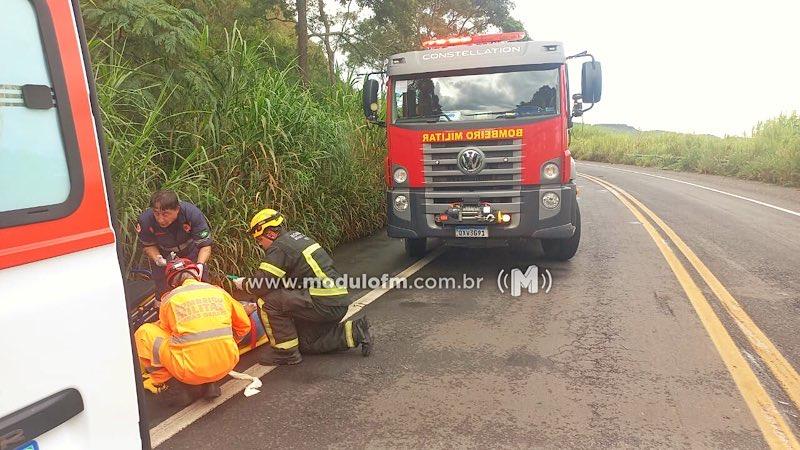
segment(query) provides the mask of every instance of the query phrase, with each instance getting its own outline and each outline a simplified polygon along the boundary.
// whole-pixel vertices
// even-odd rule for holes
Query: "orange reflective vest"
[[[153,349],[160,361],[152,361],[163,366],[174,376],[187,384],[200,384],[219,380],[232,370],[239,360],[238,342],[251,331],[250,320],[243,307],[225,291],[217,286],[190,279],[163,297],[159,315],[161,328],[169,335],[168,342],[154,342]]]

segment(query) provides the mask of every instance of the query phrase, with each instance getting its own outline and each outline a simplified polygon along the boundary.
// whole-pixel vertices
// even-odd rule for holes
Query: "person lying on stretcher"
[[[222,288],[200,281],[200,269],[189,259],[177,259],[169,262],[165,270],[166,281],[173,289],[162,297],[159,309],[159,322],[143,324],[134,334],[136,348],[142,370],[146,371],[159,392],[159,399],[171,406],[186,406],[199,397],[211,399],[219,396],[221,392],[217,382],[232,370],[239,361],[239,350],[237,343],[247,336],[251,328],[249,316],[257,307],[253,304],[244,306],[234,299]]]

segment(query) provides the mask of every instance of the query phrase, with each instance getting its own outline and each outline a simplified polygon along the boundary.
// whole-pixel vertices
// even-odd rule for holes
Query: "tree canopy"
[[[524,31],[523,25],[511,15],[513,4],[511,0],[358,0],[359,6],[371,10],[372,14],[355,25],[354,36],[348,44],[348,62],[354,65],[377,67],[381,66],[389,55],[400,52],[418,49],[422,41],[435,37],[454,35],[483,33],[489,31]]]

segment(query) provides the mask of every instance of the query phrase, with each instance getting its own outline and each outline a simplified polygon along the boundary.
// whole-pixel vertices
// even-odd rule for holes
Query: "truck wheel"
[[[576,254],[579,244],[581,232],[581,220],[580,211],[577,203],[574,212],[573,223],[575,226],[575,231],[572,237],[564,239],[542,239],[541,244],[546,258],[559,261],[566,261],[570,259]]]
[[[411,257],[420,257],[425,255],[427,247],[427,238],[405,238],[405,246],[406,254]]]

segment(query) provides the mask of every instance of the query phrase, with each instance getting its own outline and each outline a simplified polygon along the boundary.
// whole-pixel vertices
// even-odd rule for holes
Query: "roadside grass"
[[[248,273],[258,267],[259,251],[247,231],[249,220],[256,211],[267,206],[283,211],[291,228],[310,234],[327,247],[366,235],[385,223],[383,172],[384,138],[381,130],[368,128],[359,109],[359,94],[344,82],[335,85],[302,87],[290,68],[278,68],[274,54],[266,43],[251,45],[235,29],[227,33],[223,49],[205,48],[207,58],[183,70],[181,82],[155,75],[149,66],[160,62],[156,61],[134,66],[121,54],[120,46],[94,38],[91,47],[119,221],[117,235],[125,250],[128,269],[145,265],[134,228],[140,212],[148,206],[150,193],[161,188],[175,189],[181,198],[198,204],[211,223],[216,248],[210,266],[212,273]]]
[[[794,114],[784,115],[757,124],[753,129],[752,137],[719,137],[666,132],[648,132],[624,133],[612,131],[596,126],[576,124],[572,131],[571,150],[576,159],[662,168],[672,170],[722,175],[789,186],[800,186],[800,115]]]

